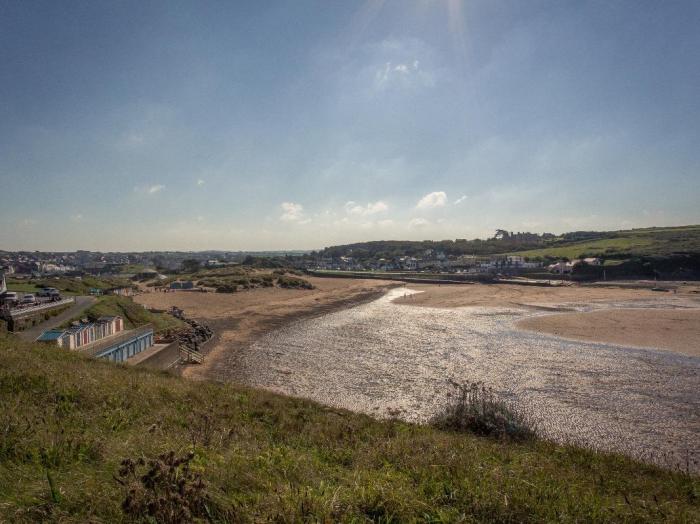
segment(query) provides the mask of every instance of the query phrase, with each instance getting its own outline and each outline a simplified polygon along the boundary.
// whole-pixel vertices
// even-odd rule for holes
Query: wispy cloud
[[[365,205],[364,206],[353,201],[349,201],[344,205],[346,213],[353,215],[365,216],[377,214],[388,210],[388,206],[384,201],[371,202]]]
[[[78,213],[78,214],[73,215],[70,217],[71,221],[76,222],[81,222],[83,219],[84,218],[82,214]]]
[[[424,218],[414,218],[409,221],[409,228],[414,229],[421,229],[426,227],[430,225],[430,221]]]
[[[301,204],[290,202],[285,202],[280,205],[283,212],[281,216],[280,215],[280,220],[287,222],[293,222],[303,224],[310,222],[310,219],[306,218],[303,207]]]
[[[201,179],[198,179],[196,183],[198,187],[201,187],[205,185],[205,180]]]
[[[441,191],[433,192],[426,195],[419,200],[415,208],[422,209],[427,209],[446,206],[447,202],[447,196],[445,192]]]
[[[148,195],[153,195],[160,192],[165,189],[165,185],[159,184],[153,184],[155,185],[142,186],[138,186],[134,187],[134,192],[143,194]]]
[[[467,195],[462,195],[461,197],[457,199],[454,203],[454,205],[458,205],[465,201],[466,201],[467,197],[468,199]]]

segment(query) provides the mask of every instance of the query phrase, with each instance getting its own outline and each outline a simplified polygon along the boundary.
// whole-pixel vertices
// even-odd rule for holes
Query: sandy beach
[[[228,365],[229,360],[223,357],[262,334],[295,319],[322,314],[377,298],[398,283],[378,280],[346,279],[304,277],[316,287],[312,290],[265,288],[255,289],[229,294],[205,293],[179,291],[166,293],[158,292],[145,293],[134,297],[135,301],[150,308],[165,309],[174,306],[183,309],[186,315],[211,327],[216,335],[204,346],[203,351],[207,357],[203,365],[187,367],[183,373],[187,378],[204,379],[219,378],[226,375],[226,370],[221,368]]]
[[[410,287],[422,293],[398,299],[397,303],[427,307],[450,308],[470,306],[529,308],[542,311],[550,310],[556,314],[535,316],[523,319],[516,324],[521,328],[578,340],[610,343],[672,351],[693,356],[700,356],[700,285],[679,285],[675,292],[658,292],[647,289],[584,286],[544,287],[513,285],[475,285],[411,285]],[[593,307],[596,311],[580,312],[581,307]]]

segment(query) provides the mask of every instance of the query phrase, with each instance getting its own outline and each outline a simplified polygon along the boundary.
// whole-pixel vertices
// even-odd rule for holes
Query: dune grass
[[[130,297],[114,296],[103,296],[98,298],[97,302],[79,315],[80,318],[87,317],[94,320],[102,316],[120,316],[124,318],[125,322],[125,327],[129,329],[148,324],[152,325],[156,333],[180,329],[188,326],[183,321],[176,318],[171,315],[162,313],[153,313],[147,310],[142,305],[135,303]]]
[[[382,421],[309,402],[229,385],[188,381],[166,374],[91,360],[65,351],[21,343],[12,336],[0,337],[0,522],[126,522],[150,500],[161,500],[160,510],[165,511],[175,483],[183,482],[182,493],[192,493],[187,510],[205,522],[301,521],[554,522],[624,521],[629,522],[697,522],[700,517],[700,483],[697,477],[666,471],[622,457],[534,440],[518,442],[447,431],[395,421]],[[166,490],[154,499],[147,484]],[[129,516],[121,508],[126,500]]]

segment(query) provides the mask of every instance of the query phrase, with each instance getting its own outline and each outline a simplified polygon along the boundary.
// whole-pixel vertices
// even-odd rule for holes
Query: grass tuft
[[[536,438],[536,431],[534,422],[526,415],[518,411],[515,407],[498,397],[493,390],[478,382],[463,384],[450,382],[457,393],[443,410],[432,419],[432,425],[439,429],[463,432],[469,432],[479,435],[520,441],[529,440]]]

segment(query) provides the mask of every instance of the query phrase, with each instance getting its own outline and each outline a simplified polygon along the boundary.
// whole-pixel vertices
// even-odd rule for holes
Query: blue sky
[[[201,249],[304,249],[361,240],[470,238],[490,235],[495,228],[554,232],[700,223],[700,2],[435,0],[317,1],[296,0],[284,2],[3,2],[0,9],[0,249],[196,250]]]

